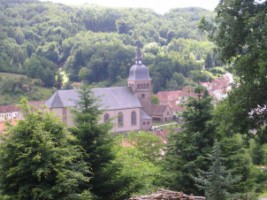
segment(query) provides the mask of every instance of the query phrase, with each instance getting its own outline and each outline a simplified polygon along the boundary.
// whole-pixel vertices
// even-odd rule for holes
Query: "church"
[[[130,68],[128,80],[128,86],[119,87],[97,88],[93,88],[92,91],[94,95],[99,101],[99,109],[103,111],[99,122],[103,123],[108,120],[110,120],[112,124],[112,128],[111,132],[117,133],[122,132],[145,130],[150,130],[152,127],[152,121],[153,113],[157,113],[161,110],[160,114],[166,121],[172,118],[172,112],[168,106],[156,105],[151,105],[151,98],[152,88],[151,79],[148,67],[142,63],[142,55],[140,46],[138,43],[136,53],[135,64]],[[72,89],[70,90],[59,90],[52,95],[45,103],[48,108],[52,111],[65,123],[70,126],[74,125],[70,107],[76,107],[76,103],[79,99],[79,95],[77,89]]]

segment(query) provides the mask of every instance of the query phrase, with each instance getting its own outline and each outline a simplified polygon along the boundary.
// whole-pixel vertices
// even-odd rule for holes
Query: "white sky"
[[[49,1],[66,4],[71,5],[80,5],[84,3],[94,4],[109,7],[135,7],[150,8],[159,13],[164,14],[164,13],[170,11],[168,10],[172,8],[191,7],[199,7],[204,8],[210,10],[214,10],[219,1],[220,0],[40,0],[43,1]]]

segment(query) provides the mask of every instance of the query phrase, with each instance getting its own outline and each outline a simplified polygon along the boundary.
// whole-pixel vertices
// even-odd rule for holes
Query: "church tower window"
[[[136,112],[134,111],[132,111],[131,116],[131,123],[132,125],[136,125],[137,123]]]
[[[123,127],[123,115],[120,111],[118,114],[118,127]]]

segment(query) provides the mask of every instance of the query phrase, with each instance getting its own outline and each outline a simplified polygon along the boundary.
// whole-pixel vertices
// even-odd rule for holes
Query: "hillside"
[[[208,81],[212,78],[209,73],[203,72],[200,77],[198,73],[202,68],[208,55],[211,59],[211,67],[220,65],[214,45],[207,41],[207,36],[196,27],[203,16],[208,20],[213,21],[213,13],[204,9],[194,8],[174,9],[164,15],[160,15],[148,9],[115,9],[90,6],[80,8],[45,2],[40,2],[36,0],[0,0],[0,72],[25,75],[27,78],[38,79],[40,86],[47,88],[63,88],[62,76],[58,71],[61,67],[69,79],[69,83],[65,83],[63,87],[70,87],[71,83],[83,80],[105,86],[124,84],[130,67],[134,62],[136,41],[139,40],[143,43],[144,62],[150,69],[153,78],[154,92],[169,89],[178,89],[196,80]],[[5,88],[5,95],[12,95],[12,89]],[[24,92],[24,94],[32,98],[28,92]],[[0,104],[7,103],[3,100]]]

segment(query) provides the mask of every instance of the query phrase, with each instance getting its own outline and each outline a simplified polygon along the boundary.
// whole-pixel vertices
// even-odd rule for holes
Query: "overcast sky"
[[[150,8],[154,10],[159,13],[164,14],[164,13],[170,11],[168,10],[172,8],[189,7],[199,7],[204,8],[210,10],[214,10],[219,1],[220,0],[50,0],[49,1],[73,5],[80,5],[84,3],[95,4],[108,7],[135,7]],[[41,0],[44,1],[48,1],[48,0]]]

